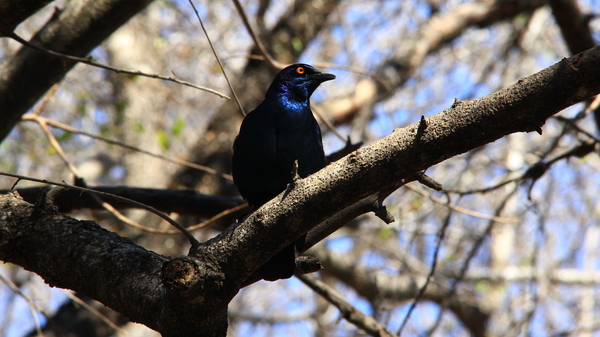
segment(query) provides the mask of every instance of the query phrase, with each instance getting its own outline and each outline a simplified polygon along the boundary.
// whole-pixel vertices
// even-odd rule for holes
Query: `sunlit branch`
[[[124,143],[76,129],[68,125],[43,117],[30,114],[27,114],[22,117],[22,121],[32,121],[37,122],[37,120],[44,120],[44,122],[50,126],[62,129],[71,133],[83,135],[109,144],[118,146],[123,148],[141,153],[173,163],[196,169],[204,171],[208,173],[220,176],[225,179],[232,181],[231,175],[222,173],[209,167],[181,160],[150,152]]]
[[[313,275],[296,275],[300,280],[314,291],[324,297],[326,300],[339,309],[343,317],[349,322],[355,325],[359,328],[365,331],[368,335],[379,337],[392,337],[396,336],[383,325],[374,318],[361,312],[344,299],[344,297],[331,287]]]
[[[106,65],[92,61],[91,56],[84,58],[68,55],[49,50],[31,43],[21,38],[13,32],[8,36],[28,47],[53,56],[65,59],[90,65],[115,72],[158,79],[174,82],[183,85],[214,94],[226,99],[231,99],[226,95],[221,93],[213,89],[199,86],[189,82],[179,80],[174,77],[167,77],[159,75],[146,73],[139,71],[129,70]]]
[[[408,183],[406,187],[411,190],[419,194],[428,198],[434,202],[449,208],[455,211],[471,216],[479,218],[485,220],[491,220],[496,222],[512,224],[516,224],[519,222],[517,220],[485,214],[475,211],[464,208],[451,203],[447,203],[440,198],[436,197],[432,193],[424,191],[417,187]],[[443,190],[446,192],[450,192],[451,191]]]
[[[253,40],[258,50],[264,58],[264,61],[272,68],[278,71],[286,67],[287,65],[279,62],[272,57],[268,52],[256,34],[251,26],[247,17],[241,5],[238,0],[232,0],[249,34]]]
[[[196,15],[201,26],[201,28],[205,35],[215,57],[221,69],[221,71],[230,89],[239,108],[243,115],[247,115],[246,114],[240,102],[230,81],[226,73],[225,69],[211,40],[200,16],[195,6],[191,0],[189,1]]]

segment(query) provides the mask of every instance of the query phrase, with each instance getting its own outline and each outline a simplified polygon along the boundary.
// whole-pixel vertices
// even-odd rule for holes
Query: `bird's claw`
[[[296,181],[300,180],[301,178],[298,174],[298,160],[295,160],[294,163],[291,174],[291,181],[286,185],[286,189],[281,199],[282,202],[284,200],[294,187]]]

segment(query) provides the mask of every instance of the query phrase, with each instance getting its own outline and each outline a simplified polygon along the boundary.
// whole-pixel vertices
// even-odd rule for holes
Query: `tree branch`
[[[108,187],[104,186],[88,187],[95,190],[112,194],[131,199],[155,208],[166,213],[174,213],[207,217],[211,217],[219,213],[245,203],[239,198],[207,195],[191,190],[178,190],[143,188],[120,186]],[[55,204],[60,212],[65,213],[80,209],[102,209],[88,194],[75,191],[65,191],[56,197]],[[48,191],[50,187],[30,187],[16,190],[26,202],[34,203],[40,191]],[[102,199],[117,209],[131,208],[135,206],[114,200]],[[0,194],[10,193],[10,190],[0,190]]]
[[[283,201],[280,195],[251,214],[243,223],[229,228],[220,235],[192,249],[188,256],[170,260],[135,245],[129,240],[107,231],[88,221],[78,221],[59,214],[53,209],[40,202],[36,208],[12,194],[0,196],[0,259],[20,265],[41,275],[49,284],[81,291],[139,322],[157,330],[167,336],[223,336],[226,332],[226,308],[245,280],[280,249],[325,220],[362,199],[391,187],[399,187],[402,182],[431,166],[454,156],[489,143],[511,133],[538,130],[548,117],[571,105],[600,93],[600,46],[560,62],[509,87],[479,99],[457,102],[450,108],[427,119],[427,126],[415,140],[420,123],[396,130],[388,136],[354,152],[305,179],[300,179]]]

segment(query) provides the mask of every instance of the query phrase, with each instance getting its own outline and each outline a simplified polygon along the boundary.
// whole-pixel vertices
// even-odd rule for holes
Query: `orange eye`
[[[300,66],[296,68],[296,72],[301,75],[305,73],[305,71],[304,67]]]

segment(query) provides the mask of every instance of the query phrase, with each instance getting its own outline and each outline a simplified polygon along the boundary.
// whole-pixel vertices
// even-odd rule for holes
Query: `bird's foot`
[[[291,181],[286,185],[286,189],[281,199],[281,201],[283,201],[291,191],[294,187],[296,181],[300,180],[301,178],[298,174],[298,160],[295,160],[291,174]]]

